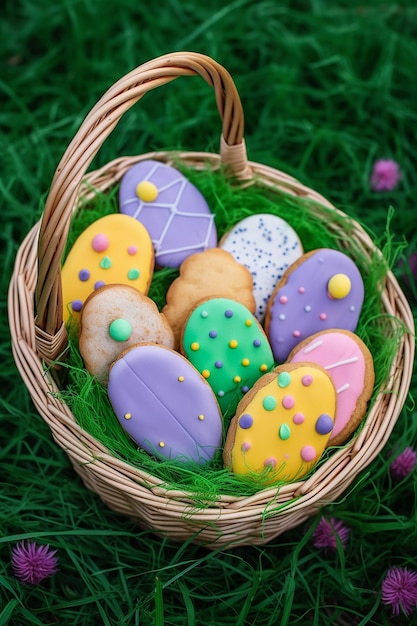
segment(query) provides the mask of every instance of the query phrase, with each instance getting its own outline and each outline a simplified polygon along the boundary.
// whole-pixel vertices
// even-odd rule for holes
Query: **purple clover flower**
[[[340,520],[333,518],[328,519],[322,517],[312,535],[314,547],[327,549],[336,550],[339,540],[344,549],[346,545],[350,534],[350,529]]]
[[[391,462],[390,469],[391,476],[396,480],[400,480],[404,478],[410,474],[416,466],[417,462],[417,455],[415,451],[409,446],[404,449],[404,451],[400,454]]]
[[[408,568],[390,567],[382,583],[382,600],[383,604],[392,606],[393,615],[399,615],[401,610],[407,617],[417,607],[417,572],[406,569]]]
[[[370,179],[370,185],[372,190],[377,192],[384,191],[391,191],[396,187],[401,177],[401,173],[398,165],[393,159],[380,159],[375,162]]]
[[[34,542],[28,542],[27,544],[23,541],[15,545],[12,551],[11,563],[15,576],[21,581],[35,585],[54,574],[58,571],[58,560],[56,556],[56,550],[51,550],[48,545],[38,545]]]

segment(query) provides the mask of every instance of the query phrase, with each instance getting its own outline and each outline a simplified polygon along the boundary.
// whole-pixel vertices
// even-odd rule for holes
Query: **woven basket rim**
[[[243,134],[243,114],[238,94],[230,75],[217,62],[196,53],[174,53],[147,63],[133,71],[111,87],[88,115],[57,168],[42,218],[32,228],[19,248],[9,289],[8,306],[13,353],[17,367],[39,413],[48,425],[56,442],[66,453],[87,486],[97,493],[109,507],[139,520],[142,525],[177,540],[189,539],[210,547],[263,544],[314,514],[322,505],[335,501],[385,445],[399,416],[410,386],[414,356],[414,321],[410,307],[392,272],[388,271],[381,302],[388,315],[399,318],[408,330],[402,337],[392,364],[386,393],[381,392],[374,403],[358,436],[334,453],[306,480],[282,486],[266,488],[249,497],[222,496],[200,509],[186,490],[168,491],[160,480],[111,455],[102,444],[79,426],[69,408],[58,399],[53,369],[45,371],[44,361],[51,362],[66,346],[66,334],[60,315],[60,264],[70,220],[79,203],[88,200],[95,191],[104,191],[116,183],[130,166],[138,161],[153,158],[170,163],[177,161],[198,169],[229,167],[236,178],[247,185],[256,184],[312,201],[313,210],[319,212],[321,207],[347,217],[324,197],[287,174],[267,165],[247,160]],[[112,130],[123,113],[149,89],[157,87],[177,77],[199,75],[213,87],[222,123],[222,132],[219,154],[187,151],[159,151],[131,157],[119,157],[97,170],[86,173],[89,165],[104,139]],[[359,223],[350,218],[353,225],[352,240],[367,254],[379,250]]]

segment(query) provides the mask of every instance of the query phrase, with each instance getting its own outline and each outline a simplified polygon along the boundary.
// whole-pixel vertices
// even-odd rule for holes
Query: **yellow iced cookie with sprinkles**
[[[146,295],[148,292],[154,269],[154,253],[151,238],[145,227],[131,216],[119,214],[111,214],[96,220],[79,236],[67,257],[62,268],[63,308],[64,323],[71,317],[78,320],[82,307],[88,296],[101,286],[113,284],[123,284],[130,285]]]
[[[321,457],[333,429],[336,407],[336,391],[328,373],[319,366],[308,363],[279,365],[273,372],[263,376],[239,403],[235,416],[232,420],[227,435],[224,451],[224,462],[235,474],[252,476],[256,479],[269,484],[276,481],[290,482],[298,480],[311,470]]]

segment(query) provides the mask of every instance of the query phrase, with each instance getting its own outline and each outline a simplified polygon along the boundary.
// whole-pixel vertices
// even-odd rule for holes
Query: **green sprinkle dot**
[[[277,404],[277,403],[276,399],[271,395],[267,395],[263,400],[263,406],[266,411],[270,411],[274,410]]]
[[[110,324],[109,329],[109,333],[112,339],[118,342],[123,342],[129,339],[130,335],[131,337],[132,329],[131,325],[125,318],[117,318]]]
[[[284,388],[288,386],[291,382],[291,377],[289,373],[287,372],[281,372],[278,377],[278,385],[280,388]]]
[[[137,269],[135,268],[133,268],[129,270],[127,276],[129,280],[134,280],[138,279],[140,275],[140,271]]]
[[[281,440],[286,440],[290,438],[291,432],[290,427],[286,424],[282,424],[280,427],[279,432],[279,436]]]
[[[100,268],[104,269],[108,269],[111,268],[112,264],[112,263],[111,259],[107,256],[106,256],[102,258],[99,264]]]

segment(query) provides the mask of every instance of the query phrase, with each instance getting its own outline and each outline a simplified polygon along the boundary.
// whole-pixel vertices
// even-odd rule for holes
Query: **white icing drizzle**
[[[323,344],[323,340],[318,340],[316,341],[307,347],[305,348],[303,352],[306,354],[311,352]]]
[[[332,369],[337,367],[352,363],[354,363],[358,361],[358,357],[357,356],[347,359],[325,366],[324,369],[327,370]]]
[[[337,394],[341,393],[341,392],[345,391],[350,388],[350,384],[348,383],[347,383],[343,385],[336,390]]]

